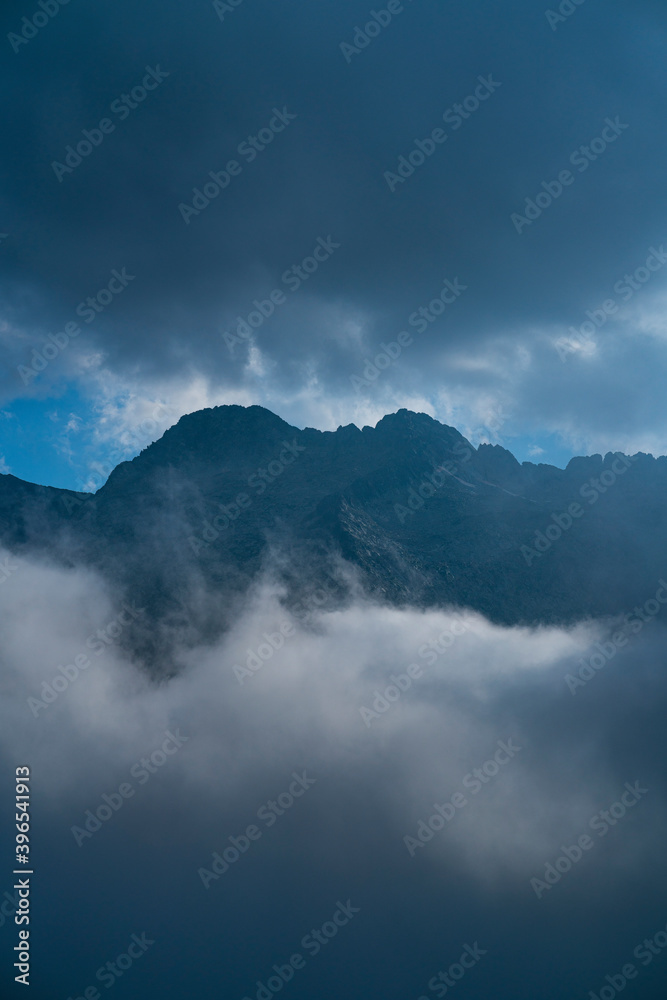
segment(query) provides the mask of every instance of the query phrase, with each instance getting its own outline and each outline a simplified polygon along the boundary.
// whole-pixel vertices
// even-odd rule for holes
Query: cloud
[[[482,32],[477,13],[425,2],[349,64],[339,49],[369,14],[357,0],[300,11],[275,11],[259,0],[221,21],[210,3],[194,12],[175,3],[148,6],[145,16],[126,4],[56,19],[5,66],[5,84],[13,97],[5,112],[6,217],[13,241],[2,248],[7,266],[1,289],[8,366],[0,380],[1,398],[42,397],[72,385],[92,399],[103,370],[121,389],[183,398],[181,413],[209,402],[253,402],[271,407],[297,425],[354,422],[357,412],[385,412],[417,401],[437,417],[458,409],[462,426],[475,426],[487,399],[511,413],[505,443],[537,429],[589,450],[650,442],[666,430],[657,403],[665,360],[660,318],[665,276],[658,268],[646,283],[633,278],[663,238],[652,208],[661,195],[661,107],[664,67],[654,47],[664,31],[655,3],[645,0],[609,22],[589,6],[557,31],[525,0],[499,15],[485,3]],[[584,171],[553,205],[519,236],[509,218],[568,164],[571,153],[597,136],[609,115],[629,124],[622,137]],[[413,346],[360,401],[349,378],[405,327],[415,334]],[[597,332],[590,357],[579,349],[562,365],[552,344],[613,298],[623,309]],[[243,172],[186,226],[177,208],[207,176],[237,157]],[[449,139],[392,195],[383,177],[403,154],[443,124]],[[82,332],[27,386],[16,373],[49,338],[75,320]],[[59,183],[51,165],[108,115],[115,130]],[[247,343],[230,352],[221,337],[278,289],[286,297]],[[469,288],[452,310],[419,333],[409,317],[433,300],[445,277]],[[122,118],[110,105],[146,74],[146,64],[169,74],[150,97]],[[471,117],[443,123],[443,113],[474,90],[479,76],[490,75],[502,85]],[[251,159],[237,150],[273,118],[285,107],[297,118]],[[88,323],[85,302],[107,286],[113,269],[136,277]],[[340,246],[294,287],[289,276],[328,238]],[[104,41],[94,58],[84,40],[90,33]],[[576,67],[563,91],[563,66]],[[16,30],[16,16],[7,9],[7,31]],[[556,87],[562,92],[558,108],[550,98]],[[24,228],[31,217],[39,240]]]
[[[665,642],[664,626],[656,621],[573,695],[565,679],[605,641],[610,625],[591,622],[569,629],[503,629],[468,611],[389,609],[359,594],[342,606],[291,610],[268,578],[260,584],[224,637],[212,645],[201,642],[175,652],[179,672],[169,680],[151,680],[131,664],[120,601],[101,580],[82,570],[64,570],[22,560],[0,590],[4,669],[0,746],[6,763],[27,760],[32,768],[36,821],[54,845],[42,859],[42,906],[52,906],[64,878],[69,881],[71,906],[86,913],[93,885],[103,890],[108,870],[117,872],[115,892],[149,878],[154,899],[131,890],[142,925],[116,905],[92,917],[99,936],[76,945],[77,976],[55,955],[51,982],[61,990],[81,989],[104,959],[98,937],[118,939],[145,924],[160,942],[161,958],[150,974],[167,996],[178,996],[181,972],[169,982],[165,956],[186,925],[200,935],[211,921],[237,949],[228,973],[241,997],[284,954],[294,952],[318,913],[322,922],[338,897],[361,905],[370,923],[350,945],[359,971],[373,966],[384,990],[391,950],[377,933],[385,906],[400,925],[417,907],[414,928],[398,933],[402,991],[423,989],[417,968],[410,975],[409,953],[447,899],[449,931],[425,961],[440,963],[472,934],[495,949],[496,974],[505,930],[488,917],[500,907],[504,924],[522,935],[548,911],[564,947],[574,926],[589,926],[589,947],[571,956],[581,990],[604,957],[605,935],[624,933],[626,948],[649,922],[663,864],[660,831],[664,822],[663,726],[665,691],[660,652]],[[595,847],[538,900],[530,883],[587,831]],[[649,793],[602,837],[589,824],[638,780]],[[254,822],[262,836],[204,889],[201,873]],[[606,909],[606,897],[634,885],[645,895],[624,921]],[[307,794],[259,822],[263,802],[287,803],[294,773],[316,779]],[[268,912],[251,917],[258,890],[276,907],[288,883],[291,901],[282,929]],[[216,975],[214,939],[199,949],[198,986],[207,996]],[[428,836],[428,822],[439,805],[446,816],[457,792],[455,814]],[[552,943],[534,942],[536,968],[544,970]],[[160,752],[168,733],[185,739],[173,757]],[[254,946],[243,943],[243,925],[255,919]],[[134,793],[119,805],[118,789],[129,782]],[[181,904],[160,914],[177,887]],[[70,670],[84,652],[90,665]],[[27,698],[45,700],[36,715]],[[334,985],[323,987],[325,997],[337,995]]]

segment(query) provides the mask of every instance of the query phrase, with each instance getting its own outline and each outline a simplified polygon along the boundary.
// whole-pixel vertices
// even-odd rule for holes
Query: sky
[[[3,3],[0,78],[3,90],[0,213],[0,470],[32,481],[76,489],[97,489],[117,462],[138,452],[187,412],[222,403],[262,404],[300,428],[371,424],[401,406],[429,413],[473,440],[501,443],[523,460],[565,465],[572,455],[611,451],[664,453],[667,424],[661,393],[667,360],[663,305],[667,291],[664,206],[665,7],[652,1],[563,4],[566,14],[521,0],[509,3],[414,0],[375,9],[358,0],[324,0],[318,4],[130,2],[90,4],[75,0],[47,15],[23,2]]]
[[[297,427],[363,426],[405,406],[454,426],[471,441],[502,444],[523,460],[565,466],[573,455],[613,452],[666,454],[667,261],[665,0],[560,0],[550,8],[533,0],[320,0],[316,2],[7,0],[0,10],[0,473],[74,490],[98,490],[117,463],[140,452],[186,413],[221,404],[263,405]],[[367,596],[348,564],[349,601],[298,617],[269,573],[255,580],[226,635],[197,634],[197,609],[228,611],[229,594],[195,578],[182,604],[193,616],[169,643],[178,670],[167,683],[138,669],[124,640],[125,594],[82,565],[0,551],[0,855],[11,858],[13,769],[27,759],[34,773],[33,1000],[91,1000],[97,969],[126,952],[133,935],[151,942],[102,996],[256,1000],[439,996],[431,978],[454,968],[468,945],[479,957],[453,995],[518,1000],[607,1000],[626,962],[637,967],[627,998],[664,998],[664,946],[643,963],[641,941],[665,940],[664,627],[657,598],[623,648],[612,643],[613,623],[585,621],[571,627],[502,628],[469,611],[385,607]],[[0,937],[7,956],[13,945],[12,875],[0,871]],[[295,784],[309,785],[270,823],[260,812]],[[307,959],[284,986],[262,986],[298,952]],[[314,955],[304,943],[311,928],[338,928]],[[601,833],[601,812],[619,817]],[[484,767],[479,789],[469,776]]]

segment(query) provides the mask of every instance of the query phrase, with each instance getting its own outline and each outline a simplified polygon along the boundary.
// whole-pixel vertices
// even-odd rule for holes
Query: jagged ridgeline
[[[11,476],[0,476],[0,540],[11,553],[36,553],[64,564],[93,566],[148,610],[149,619],[183,632],[222,629],[254,583],[267,568],[288,587],[286,601],[305,607],[317,587],[335,600],[344,596],[342,566],[352,566],[369,594],[393,604],[468,606],[501,623],[571,622],[590,616],[623,614],[653,595],[667,568],[667,459],[616,454],[573,459],[565,469],[519,462],[500,446],[473,447],[459,432],[424,415],[403,410],[382,419],[375,428],[349,425],[332,432],[294,428],[263,407],[223,406],[188,414],[136,458],[118,466],[95,496],[30,485]]]

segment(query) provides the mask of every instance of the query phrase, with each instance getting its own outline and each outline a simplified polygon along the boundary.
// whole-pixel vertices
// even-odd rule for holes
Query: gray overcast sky
[[[557,19],[527,0],[501,4],[410,0],[374,21],[361,0],[275,5],[266,0],[245,0],[233,8],[175,2],[93,5],[74,0],[37,29],[21,19],[40,10],[18,2],[3,5],[3,95],[1,298],[3,468],[26,478],[82,487],[98,460],[102,469],[143,446],[186,411],[224,402],[262,403],[294,423],[329,428],[345,422],[370,423],[401,406],[426,411],[474,438],[501,442],[519,455],[561,463],[574,453],[613,450],[665,452],[667,427],[661,391],[667,357],[663,315],[667,270],[660,251],[667,232],[664,210],[665,11],[660,3],[588,0]],[[389,366],[363,386],[351,379],[403,330],[412,335]],[[423,317],[413,315],[440,295],[446,278],[460,291]],[[254,299],[272,316],[253,315],[251,337],[225,338],[255,311]],[[78,333],[53,342],[69,322]],[[233,160],[231,175],[211,180]],[[300,264],[318,246],[320,259]]]

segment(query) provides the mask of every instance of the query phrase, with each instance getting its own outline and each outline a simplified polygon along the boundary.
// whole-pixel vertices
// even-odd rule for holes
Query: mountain
[[[667,572],[667,459],[618,453],[573,459],[564,471],[548,465],[520,464],[506,449],[488,444],[475,449],[459,432],[423,414],[402,410],[384,417],[375,428],[349,425],[332,432],[294,428],[263,407],[220,406],[187,415],[132,461],[120,464],[95,496],[27,484],[12,476],[0,475],[0,541],[10,552],[35,554],[68,566],[94,566],[129,597],[148,607],[150,621],[183,633],[224,628],[263,569],[285,584],[289,600],[307,600],[314,589],[327,583],[334,600],[346,587],[345,567],[354,567],[366,591],[389,603],[424,606],[465,605],[505,624],[572,622],[591,616],[618,615],[651,598]],[[149,657],[154,639],[145,638],[143,654]]]

